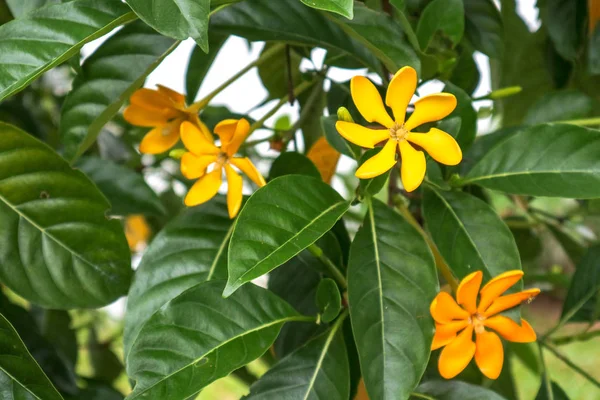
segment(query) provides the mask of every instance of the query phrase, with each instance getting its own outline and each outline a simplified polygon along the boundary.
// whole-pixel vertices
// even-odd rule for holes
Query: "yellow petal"
[[[482,271],[477,271],[472,273],[464,278],[459,285],[456,293],[457,297],[457,302],[465,308],[470,314],[475,314],[477,310],[477,298],[482,280],[483,276]]]
[[[222,179],[222,168],[218,167],[211,172],[205,175],[201,178],[191,187],[184,200],[186,206],[195,206],[204,203],[214,197],[217,193],[221,185]]]
[[[381,97],[375,85],[367,78],[363,76],[355,76],[351,81],[351,86],[350,84],[352,98],[357,108],[363,117],[369,122],[376,122],[390,129],[394,124],[394,122],[389,115],[386,110]]]
[[[426,170],[426,162],[424,153],[415,149],[405,140],[399,140],[399,146],[402,160],[401,167],[401,178],[404,188],[407,192],[411,192],[418,188],[424,179]]]
[[[234,169],[228,165],[225,165],[226,176],[228,185],[227,200],[228,210],[230,218],[233,219],[238,213],[240,209],[242,202],[243,194],[242,196],[243,182],[242,177],[236,173]]]
[[[483,322],[485,326],[494,330],[505,339],[513,342],[522,343],[527,343],[535,341],[537,337],[535,332],[529,323],[525,320],[521,318],[521,325],[519,325],[509,318],[501,315],[497,315],[487,319]]]
[[[523,271],[519,270],[512,270],[501,274],[489,281],[480,291],[480,299],[477,311],[481,313],[488,308],[493,301],[521,279],[523,275]]]
[[[222,143],[229,143],[232,139],[234,135],[238,122],[238,120],[234,119],[228,119],[221,121],[215,126],[214,131],[219,137]]]
[[[250,130],[250,125],[246,119],[242,118],[238,122],[233,136],[230,141],[227,145],[223,147],[224,151],[230,156],[233,156],[237,151],[248,135]]]
[[[142,243],[146,243],[150,237],[151,233],[151,230],[144,216],[142,215],[131,215],[126,218],[125,225],[125,233],[126,237],[130,250],[135,251],[139,250],[138,246]]]
[[[124,110],[123,117],[129,123],[136,126],[145,127],[155,127],[167,124],[168,122],[173,116],[164,113],[159,111],[155,111],[135,105],[130,105]]]
[[[390,132],[386,129],[369,129],[355,123],[339,121],[336,124],[336,128],[339,134],[347,140],[359,146],[366,148],[373,148],[377,143],[390,138]]]
[[[217,157],[214,155],[203,155],[197,156],[190,152],[186,152],[181,159],[181,171],[184,176],[188,179],[197,179],[204,176],[205,172],[209,165],[217,160]]]
[[[153,129],[145,135],[140,144],[139,151],[144,154],[158,154],[163,153],[173,147],[179,141],[179,127],[182,121],[176,120],[166,125],[157,127]]]
[[[417,86],[417,74],[414,68],[408,66],[400,69],[395,75],[389,84],[386,96],[386,104],[393,109],[395,121],[401,124],[404,122],[406,110],[415,91]]]
[[[262,187],[266,185],[265,179],[252,162],[249,158],[234,157],[230,159],[230,163],[238,168],[249,178],[256,184],[260,187]]]
[[[214,144],[214,138],[208,127],[201,121],[197,113],[188,113],[188,121],[189,121],[195,125],[200,128],[200,130],[204,135],[207,139],[209,141]]]
[[[441,376],[448,380],[453,378],[465,369],[475,354],[476,346],[472,339],[473,327],[470,325],[460,333],[454,340],[444,347],[440,355],[438,362],[438,368]]]
[[[361,179],[369,179],[380,175],[386,172],[396,164],[396,140],[389,139],[383,148],[375,155],[363,163],[358,169],[355,174],[355,176]]]
[[[435,160],[446,165],[456,165],[460,163],[462,159],[462,152],[460,147],[456,141],[452,136],[445,132],[436,128],[432,128],[428,133],[420,133],[412,132],[408,134],[407,140],[421,147]]]
[[[415,109],[413,113],[405,124],[405,128],[407,131],[411,131],[415,128],[425,123],[440,120],[449,115],[456,108],[457,101],[454,95],[447,93],[438,93],[422,97],[415,102]]]
[[[532,299],[540,293],[540,289],[529,289],[516,293],[499,297],[495,299],[492,303],[485,311],[483,315],[487,317],[494,315],[508,309],[512,308],[525,301]]]
[[[198,127],[187,121],[181,122],[181,138],[186,148],[191,152],[197,155],[216,155],[220,153],[219,148],[215,146],[212,142],[208,140]]]
[[[501,372],[503,365],[504,357],[503,346],[501,341],[496,333],[484,331],[484,332],[476,334],[476,345],[475,360],[478,367],[483,374],[490,379],[497,379]]]
[[[341,154],[328,143],[325,137],[320,137],[313,145],[308,152],[307,156],[315,165],[319,171],[324,182],[330,183],[333,176],[334,176]]]
[[[160,91],[144,88],[135,91],[130,98],[130,103],[133,105],[152,110],[157,110],[162,112],[164,109],[173,108],[173,104],[171,100],[164,94],[159,92]]]
[[[180,107],[186,106],[185,105],[185,96],[182,94],[169,88],[162,85],[157,85],[158,91],[162,94],[166,96],[176,105]]]
[[[470,316],[468,312],[459,306],[451,295],[445,292],[439,292],[430,305],[430,312],[432,316],[437,323],[444,324],[450,323],[454,320],[468,320]]]
[[[469,320],[463,320],[461,321],[456,321],[450,322],[446,324],[440,324],[436,323],[436,331],[433,340],[431,350],[435,350],[446,345],[452,341],[453,341],[459,331],[465,328],[469,325]]]

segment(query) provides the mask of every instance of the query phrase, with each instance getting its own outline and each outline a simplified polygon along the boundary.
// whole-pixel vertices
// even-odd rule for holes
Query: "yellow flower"
[[[156,90],[143,88],[134,92],[130,99],[130,104],[124,111],[124,119],[132,125],[143,127],[154,127],[145,136],[140,144],[140,152],[148,154],[160,154],[172,148],[179,140],[181,122],[190,121],[199,127],[207,138],[211,137],[209,130],[198,118],[198,109],[186,106],[184,95],[158,84]]]
[[[440,292],[430,305],[430,312],[436,323],[436,331],[432,345],[432,350],[445,346],[440,355],[438,366],[440,374],[447,379],[453,378],[466,368],[474,356],[478,367],[485,376],[491,379],[497,379],[502,369],[504,357],[502,342],[496,333],[485,329],[492,329],[505,339],[513,342],[524,343],[536,341],[536,333],[528,322],[521,318],[521,326],[508,317],[497,314],[535,297],[541,291],[537,289],[529,289],[517,293],[501,296],[507,290],[521,279],[523,272],[519,270],[513,270],[501,274],[490,281],[480,290],[483,275],[481,271],[474,272],[463,279],[457,290],[456,302],[449,293]],[[476,342],[472,341],[473,331],[476,335]]]
[[[137,251],[146,244],[151,234],[151,230],[146,220],[143,215],[131,215],[126,218],[125,223],[125,233],[128,244],[131,251]]]
[[[351,95],[358,110],[367,121],[379,123],[388,129],[370,129],[351,122],[338,121],[335,126],[342,137],[355,144],[367,148],[373,148],[378,142],[387,141],[382,150],[363,164],[356,172],[357,178],[366,179],[383,174],[396,164],[396,153],[398,147],[402,158],[401,177],[405,190],[410,192],[416,189],[423,181],[426,169],[425,155],[419,148],[425,150],[434,160],[447,165],[457,165],[462,159],[462,152],[454,138],[445,132],[433,127],[426,133],[411,132],[413,129],[423,124],[439,120],[449,115],[455,109],[457,102],[453,94],[441,93],[424,96],[415,102],[415,109],[411,116],[405,121],[406,110],[417,86],[417,73],[412,67],[404,67],[396,73],[389,85],[386,96],[386,104],[393,110],[394,120],[390,117],[386,110],[379,92],[370,80],[362,76],[355,76],[351,81]]]
[[[242,201],[242,178],[232,166],[236,167],[260,187],[267,183],[248,157],[233,157],[248,134],[251,126],[245,119],[235,120],[228,119],[223,121],[216,125],[215,132],[220,137],[221,147],[217,147],[212,140],[212,135],[209,140],[194,124],[186,121],[181,124],[181,138],[188,151],[181,158],[181,172],[188,179],[199,179],[190,189],[185,199],[185,205],[190,206],[199,205],[209,200],[217,194],[222,182],[222,174],[224,168],[228,185],[227,202],[230,218],[234,218],[239,211]],[[212,165],[211,173],[206,170]]]

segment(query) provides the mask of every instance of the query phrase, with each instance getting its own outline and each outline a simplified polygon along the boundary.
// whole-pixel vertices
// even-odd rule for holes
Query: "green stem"
[[[595,117],[593,118],[580,119],[570,120],[556,121],[555,123],[569,124],[573,125],[584,126],[591,126],[600,125],[600,117]]]
[[[598,287],[594,287],[594,289],[592,290],[585,296],[561,318],[557,325],[549,331],[542,336],[541,340],[544,341],[561,328],[580,310],[587,301],[591,299],[598,290]]]
[[[594,338],[600,335],[600,330],[593,331],[589,331],[589,326],[592,325],[593,327],[593,323],[590,323],[584,332],[573,335],[565,336],[554,339],[549,339],[553,344],[558,346],[567,344],[578,341],[586,341]]]
[[[538,347],[540,355],[540,358],[542,366],[542,370],[543,384],[544,384],[546,388],[546,392],[548,393],[548,400],[554,400],[550,378],[547,371],[545,360],[543,352],[543,348],[541,342],[538,342]]]
[[[308,251],[322,262],[327,269],[327,270],[343,290],[347,289],[347,283],[346,279],[342,273],[332,261],[326,256],[321,248],[315,244],[311,244],[307,249]]]
[[[427,400],[436,400],[435,398],[421,393],[413,392],[410,394],[413,398],[414,397]]]
[[[559,351],[552,345],[546,341],[542,341],[541,344],[558,358],[575,371],[599,388],[600,388],[600,382],[593,377],[588,373],[569,359]]]

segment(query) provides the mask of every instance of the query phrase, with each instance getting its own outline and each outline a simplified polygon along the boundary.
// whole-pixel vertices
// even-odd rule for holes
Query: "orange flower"
[[[501,274],[490,281],[480,290],[483,275],[481,271],[474,272],[463,279],[458,287],[455,301],[450,294],[443,292],[439,293],[430,305],[430,312],[436,323],[436,331],[432,345],[432,350],[443,347],[438,363],[439,372],[445,379],[451,379],[464,370],[474,356],[477,365],[483,374],[490,379],[497,379],[502,369],[504,357],[502,342],[496,333],[486,330],[486,328],[494,330],[505,339],[513,342],[524,343],[536,341],[536,333],[528,322],[521,318],[521,326],[507,317],[497,314],[535,297],[540,291],[539,289],[529,289],[517,293],[501,296],[507,290],[521,279],[523,272],[519,270],[513,270]],[[475,343],[472,339],[474,331],[476,336]]]
[[[211,134],[205,125],[199,120],[197,107],[192,106],[188,107],[185,103],[185,96],[162,85],[157,85],[157,90],[143,88],[134,92],[130,99],[130,104],[125,110],[123,115],[125,120],[135,126],[155,128],[147,133],[140,144],[140,152],[148,154],[160,154],[172,148],[179,140],[181,122],[189,121],[197,126],[202,130],[203,134],[212,140]]]

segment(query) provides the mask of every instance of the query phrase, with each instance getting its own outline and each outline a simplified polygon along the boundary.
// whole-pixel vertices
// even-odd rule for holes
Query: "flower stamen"
[[[389,127],[390,134],[390,138],[394,140],[399,141],[406,138],[409,132],[405,129],[404,124],[401,125],[396,123],[390,129]]]

